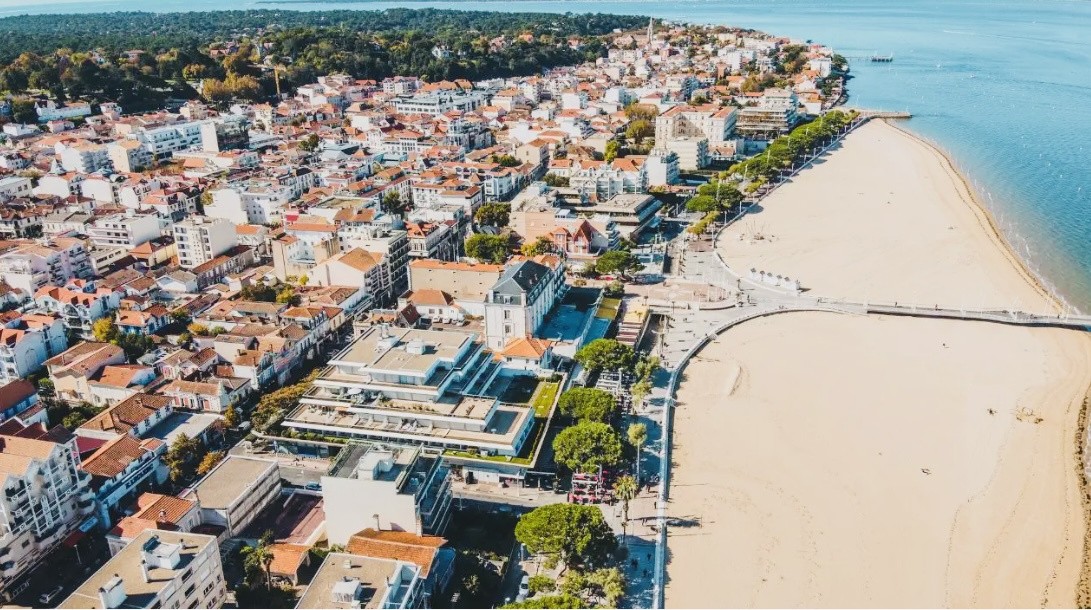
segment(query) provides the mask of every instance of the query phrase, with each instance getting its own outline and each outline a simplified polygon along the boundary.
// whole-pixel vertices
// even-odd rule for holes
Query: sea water
[[[1091,35],[1091,2],[1077,0],[995,1],[941,0],[721,0],[538,1],[384,2],[263,4],[254,0],[71,0],[55,2],[0,0],[0,14],[151,10],[166,11],[264,8],[303,10],[348,9],[383,9],[397,6],[509,11],[642,14],[673,20],[736,25],[827,44],[851,59],[850,103],[862,107],[912,111],[914,118],[905,125],[946,151],[971,182],[1000,225],[1005,238],[1041,279],[1076,308],[1091,312]],[[866,58],[874,53],[895,55],[893,63],[870,63]]]

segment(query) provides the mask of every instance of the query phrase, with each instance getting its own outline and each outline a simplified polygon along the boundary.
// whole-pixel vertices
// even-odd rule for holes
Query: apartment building
[[[563,260],[555,255],[543,255],[534,260],[525,259],[512,261],[485,296],[485,331],[488,347],[494,350],[501,350],[513,340],[535,335],[548,313],[563,296],[566,289],[565,278],[565,266]]]
[[[354,342],[333,357],[284,423],[295,430],[357,439],[420,444],[435,447],[479,451],[487,454],[518,455],[533,428],[533,410],[526,407],[501,403],[485,392],[502,371],[478,334],[451,330],[440,331],[373,326],[362,329]]]
[[[36,565],[86,520],[93,516],[95,493],[89,488],[91,477],[78,469],[78,457],[74,438],[61,427],[48,430],[40,424],[25,427],[13,419],[0,425],[0,516],[0,592],[5,590]]]
[[[6,383],[25,378],[41,369],[47,359],[64,351],[67,346],[65,327],[59,316],[42,314],[24,314],[0,328],[0,384]]]
[[[88,228],[88,236],[92,244],[101,248],[119,248],[130,250],[142,244],[162,236],[159,218],[154,214],[138,214],[131,209],[123,213],[113,214],[96,219]]]
[[[106,145],[107,154],[115,171],[122,173],[131,173],[138,172],[150,167],[153,162],[153,155],[143,142],[133,139],[122,139]]]
[[[82,462],[79,469],[91,475],[91,489],[95,492],[97,501],[96,517],[102,526],[108,528],[121,516],[120,510],[133,502],[140,493],[167,481],[168,471],[161,458],[168,448],[165,442],[156,438],[140,439],[125,433],[108,441]]]
[[[89,174],[104,170],[112,170],[113,166],[106,147],[101,145],[88,143],[82,143],[72,146],[65,146],[61,148],[59,158],[61,165],[65,171],[74,172],[81,174]]]
[[[226,537],[238,536],[252,520],[280,494],[281,480],[277,462],[255,458],[231,455],[223,460],[181,497],[197,502],[200,507],[202,523],[224,527]]]
[[[91,337],[93,322],[110,314],[119,306],[121,293],[108,288],[95,288],[94,284],[80,280],[74,280],[63,286],[44,286],[33,294],[34,302],[45,312],[59,314],[66,328],[85,337]]]
[[[718,144],[730,139],[738,119],[738,113],[734,107],[721,107],[711,104],[706,104],[698,106],[677,105],[657,116],[655,120],[655,140],[658,146],[674,138],[688,138],[695,137],[707,139],[710,144]]]
[[[219,547],[215,536],[154,529],[141,533],[86,580],[57,607],[74,609],[93,608],[109,609],[126,608],[219,608],[225,603],[227,593]]]
[[[51,380],[53,381],[57,397],[63,400],[74,401],[91,401],[91,392],[90,383],[106,366],[123,364],[127,361],[123,350],[114,344],[95,342],[81,342],[45,362]]]
[[[50,245],[28,245],[18,246],[0,254],[0,273],[8,285],[27,294],[33,294],[40,288],[48,284],[62,285],[71,279],[90,277],[92,272],[87,250],[79,240],[64,239],[57,241]]]
[[[324,507],[327,518],[327,535],[331,544],[346,545],[354,534],[368,528],[409,532],[419,535],[441,534],[449,522],[451,499],[450,473],[438,452],[415,447],[362,443],[351,443],[343,449],[322,479]]]
[[[363,608],[403,609],[427,607],[425,589],[420,567],[411,562],[367,557],[346,553],[334,552],[326,557],[296,605],[297,609],[340,609]]]
[[[740,134],[750,138],[765,139],[771,139],[789,132],[799,122],[799,100],[793,91],[785,89],[768,89],[763,92],[756,106],[749,106],[740,110],[737,130]]]
[[[398,114],[420,114],[432,116],[439,116],[452,111],[470,112],[485,105],[485,95],[481,92],[475,92],[440,91],[433,93],[423,93],[398,97],[392,101],[392,106]]]
[[[220,218],[207,218],[196,216],[174,224],[172,230],[179,263],[183,268],[191,269],[214,259],[237,245],[238,241],[235,225],[230,221]]]

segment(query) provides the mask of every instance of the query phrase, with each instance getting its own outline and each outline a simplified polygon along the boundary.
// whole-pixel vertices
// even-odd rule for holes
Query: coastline
[[[670,515],[699,525],[668,530],[667,605],[692,606],[990,606],[1071,605],[1091,594],[1091,537],[1086,485],[1076,450],[1086,442],[1086,399],[1091,389],[1091,342],[1069,331],[870,316],[789,313],[736,326],[699,351],[685,372],[674,415]],[[900,137],[872,128],[826,158],[765,199],[755,218],[770,235],[755,245],[724,238],[717,246],[737,269],[740,250],[770,262],[767,269],[809,279],[790,265],[837,264],[826,250],[843,249],[863,265],[833,269],[855,281],[832,288],[867,286],[871,277],[852,277],[853,272],[877,273],[885,281],[907,269],[942,285],[932,296],[957,300],[978,289],[1002,303],[1040,302],[1056,309],[1060,304],[1013,252],[964,177],[941,151],[916,135],[886,122]],[[793,213],[834,216],[837,234],[815,242],[798,243],[825,228]],[[910,156],[884,160],[905,172],[892,171],[861,141],[870,139]],[[730,390],[713,381],[730,365],[742,371]],[[868,171],[844,174],[845,164],[876,163]],[[932,198],[912,190],[920,182],[942,193]],[[901,221],[936,213],[930,224],[910,225]],[[709,578],[719,578],[718,591],[700,589]],[[845,190],[871,193],[846,203]],[[726,577],[712,574],[723,563],[733,567]],[[895,197],[909,187],[909,205]],[[996,280],[978,285],[969,281],[980,276]],[[928,177],[912,174],[927,164]],[[820,293],[824,285],[804,285]]]
[[[970,182],[957,168],[950,157],[940,148],[922,136],[898,124],[894,121],[886,119],[878,119],[896,129],[942,158],[946,169],[967,194],[966,203],[979,218],[982,227],[993,240],[1000,251],[1005,254],[1017,272],[1044,298],[1052,302],[1054,307],[1061,313],[1071,309],[1064,300],[1047,287],[1042,279],[1031,270],[1029,263],[1020,256],[1004,236],[992,212],[983,202],[976,191],[970,186]]]

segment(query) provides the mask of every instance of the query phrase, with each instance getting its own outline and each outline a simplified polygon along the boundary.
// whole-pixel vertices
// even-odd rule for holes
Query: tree
[[[607,370],[626,369],[633,365],[634,353],[632,348],[613,339],[596,339],[578,350],[574,356],[575,360],[587,369],[594,370],[603,369]]]
[[[171,318],[173,322],[184,325],[188,325],[191,321],[191,317],[189,313],[183,308],[179,308],[171,311]]]
[[[547,173],[542,180],[549,186],[554,187],[568,187],[570,184],[570,179],[564,176],[560,176],[552,173]]]
[[[554,242],[547,237],[543,236],[538,238],[534,243],[528,244],[524,244],[521,248],[521,253],[526,256],[535,256],[550,253],[556,248]]]
[[[297,306],[301,302],[301,298],[297,293],[295,287],[286,284],[282,289],[277,292],[275,298],[275,302],[281,304],[288,304],[292,306]]]
[[[627,431],[627,439],[630,444],[635,450],[636,479],[639,485],[640,479],[640,458],[643,447],[647,441],[648,435],[646,423],[637,422],[630,425]]]
[[[587,572],[572,572],[564,580],[561,586],[561,594],[575,597],[581,600],[585,607],[600,607],[616,608],[624,593],[626,585],[625,577],[618,568],[603,568]]]
[[[465,243],[465,250],[468,255],[479,260],[502,265],[507,259],[510,251],[510,243],[508,235],[494,235],[479,233],[468,238]]]
[[[639,486],[636,479],[630,475],[623,475],[616,480],[614,486],[614,494],[622,503],[622,517],[623,541],[626,537],[630,501],[636,497]]]
[[[168,466],[171,480],[176,483],[190,481],[196,474],[196,469],[205,452],[204,443],[199,439],[191,437],[182,432],[173,442],[163,458],[164,463]]]
[[[615,140],[609,140],[605,146],[603,159],[606,163],[610,163],[618,156],[619,148],[619,143]]]
[[[515,527],[515,536],[531,553],[542,554],[568,567],[604,565],[617,545],[616,537],[598,507],[572,504],[552,504],[537,508],[521,517]]]
[[[224,457],[225,455],[223,451],[214,451],[206,454],[202,459],[197,468],[196,473],[198,475],[204,475],[211,471]]]
[[[224,425],[229,428],[234,428],[238,426],[240,422],[240,415],[238,410],[234,406],[230,406],[224,411],[223,416]]]
[[[530,576],[528,580],[528,589],[530,594],[534,595],[541,592],[549,593],[556,590],[556,582],[547,576],[541,574]]]
[[[407,202],[404,202],[400,193],[393,190],[389,190],[384,195],[381,201],[381,209],[390,214],[399,216],[403,214],[408,208]]]
[[[722,206],[713,197],[705,195],[698,195],[691,198],[687,201],[685,206],[687,211],[691,211],[705,213],[722,211]]]
[[[595,261],[595,271],[601,274],[619,273],[625,276],[628,272],[642,269],[643,265],[637,257],[629,252],[621,250],[612,250],[604,253]]]
[[[491,159],[493,162],[498,164],[502,167],[518,167],[521,163],[514,156],[507,154],[502,155],[493,155]]]
[[[99,319],[94,322],[92,326],[92,333],[96,341],[105,342],[113,342],[117,339],[119,332],[115,323],[112,317],[107,316]]]
[[[650,393],[652,389],[651,380],[642,378],[633,383],[630,389],[630,393],[632,400],[633,407],[638,408],[642,405],[643,401]]]
[[[33,100],[25,98],[14,99],[11,105],[12,111],[12,117],[16,122],[24,124],[33,124],[37,123],[38,119],[36,108]]]
[[[277,291],[273,287],[261,282],[247,285],[242,288],[239,293],[239,299],[250,301],[271,302],[275,302],[277,297]]]
[[[509,224],[511,207],[508,203],[486,203],[479,207],[474,216],[475,221],[480,225],[499,227],[504,227]]]
[[[247,575],[248,584],[253,587],[262,583],[267,590],[273,589],[270,568],[274,556],[269,546],[271,536],[263,535],[256,546],[244,546],[241,550]],[[253,582],[255,576],[261,576],[261,581]]]
[[[558,610],[579,609],[588,607],[580,598],[569,595],[548,595],[550,596],[536,597],[527,599],[522,602],[514,602],[501,606],[501,608],[508,609],[554,609]]]
[[[582,421],[589,421],[606,422],[615,415],[617,406],[613,395],[608,392],[596,388],[574,387],[563,393],[558,402],[558,406],[562,413]]]
[[[191,323],[187,325],[187,329],[192,335],[197,336],[205,337],[211,335],[208,327],[202,324],[198,323]]]
[[[628,105],[624,108],[624,112],[627,118],[631,120],[637,120],[654,121],[658,113],[658,109],[653,105],[640,104],[635,102]]]
[[[314,152],[318,147],[319,143],[319,139],[317,134],[312,133],[300,141],[299,146],[300,149],[308,152]]]
[[[622,445],[619,435],[607,424],[591,421],[584,421],[561,431],[554,440],[553,445],[556,461],[573,471],[586,472],[595,472],[601,467],[617,465],[622,459]]]
[[[655,134],[655,129],[651,121],[644,119],[637,119],[630,122],[625,132],[626,138],[635,141],[640,141]]]

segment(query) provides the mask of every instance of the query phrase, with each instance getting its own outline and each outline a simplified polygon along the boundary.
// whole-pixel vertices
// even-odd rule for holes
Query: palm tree
[[[636,479],[639,485],[640,477],[640,467],[642,448],[646,442],[648,437],[647,428],[644,423],[637,422],[630,425],[627,430],[627,435],[629,443],[635,448],[636,456],[635,460],[636,474]]]
[[[249,569],[256,569],[260,571],[263,577],[264,583],[267,590],[272,590],[271,572],[270,570],[273,559],[273,554],[269,546],[269,541],[263,536],[256,547],[245,546],[242,550],[244,557],[244,565]]]
[[[622,503],[622,514],[623,542],[627,536],[627,529],[629,502],[636,496],[638,488],[636,479],[630,475],[623,475],[617,479],[614,485],[614,492],[617,497]]]

